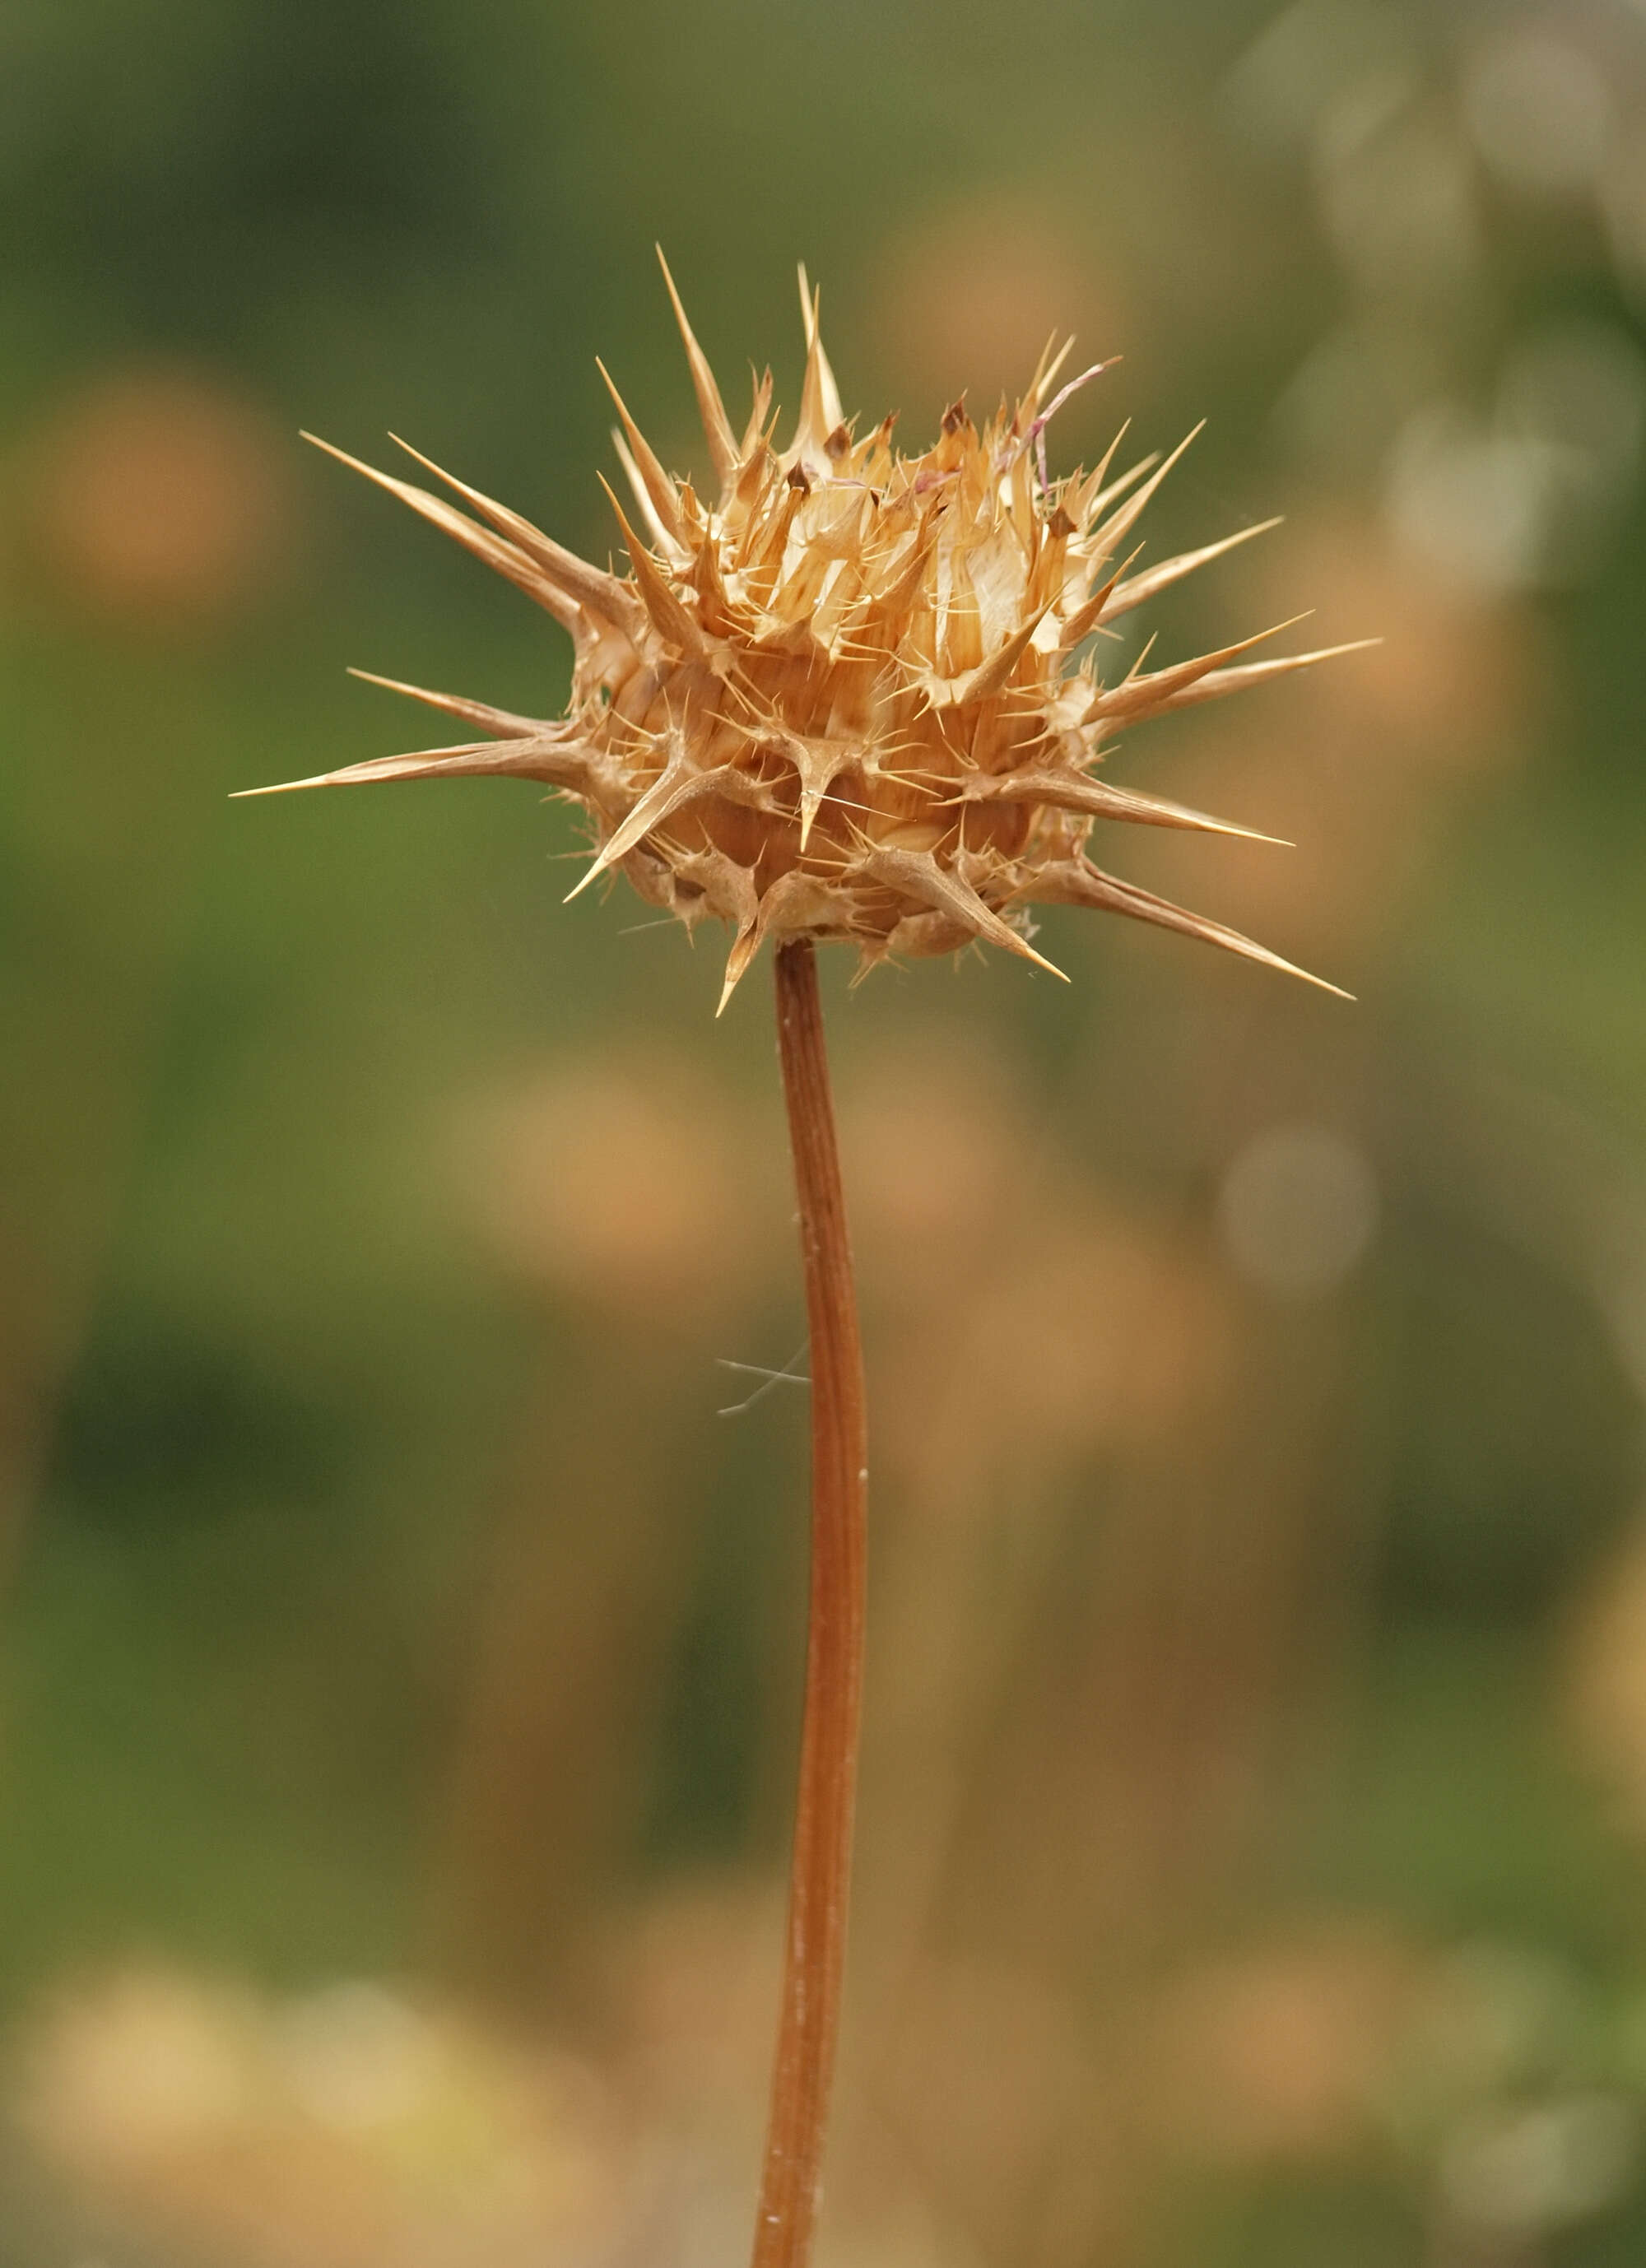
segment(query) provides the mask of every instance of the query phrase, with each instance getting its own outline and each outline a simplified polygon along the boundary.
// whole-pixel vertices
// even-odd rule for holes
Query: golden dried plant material
[[[764,941],[849,942],[867,968],[887,956],[942,954],[985,940],[1052,969],[1031,942],[1033,903],[1078,903],[1170,928],[1300,975],[1251,939],[1105,873],[1086,852],[1100,821],[1248,836],[1255,831],[1104,781],[1097,770],[1120,727],[1210,700],[1324,659],[1323,652],[1246,661],[1256,637],[1192,659],[1104,680],[1092,636],[1259,527],[1129,574],[1136,522],[1184,448],[1111,475],[1118,442],[1095,472],[1050,479],[1044,433],[1060,403],[1103,364],[1058,388],[1067,350],[1044,356],[1021,401],[978,429],[962,397],[945,412],[936,444],[914,458],[895,450],[889,416],[862,438],[845,416],[802,270],[807,361],[797,425],[786,446],[776,445],[769,372],[757,382],[749,424],[738,436],[669,280],[718,487],[712,502],[664,470],[613,386],[633,517],[611,496],[631,571],[622,577],[587,564],[512,512],[428,465],[469,511],[360,464],[358,468],[522,588],[567,629],[575,646],[572,701],[563,719],[529,719],[473,701],[399,685],[483,737],[350,767],[292,787],[483,774],[539,779],[585,809],[594,827],[594,857],[578,889],[612,870],[691,929],[707,915],[734,930],[721,1006]]]

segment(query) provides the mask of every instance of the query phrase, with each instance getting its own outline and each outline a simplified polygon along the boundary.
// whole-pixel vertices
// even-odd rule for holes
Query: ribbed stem
[[[867,1421],[859,1329],[814,947],[806,940],[781,946],[775,958],[779,1050],[797,1189],[809,1335],[812,1450],[811,1573],[805,1703],[780,2017],[762,2185],[753,2251],[754,2268],[804,2268],[810,2257],[839,2015],[848,1901],[865,1632],[867,1541]]]

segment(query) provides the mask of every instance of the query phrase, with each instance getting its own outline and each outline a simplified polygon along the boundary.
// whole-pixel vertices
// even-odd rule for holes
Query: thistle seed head
[[[845,416],[820,333],[818,301],[800,275],[808,357],[797,423],[786,445],[778,445],[769,370],[756,384],[751,416],[738,435],[664,266],[714,472],[712,501],[664,469],[610,382],[630,510],[608,489],[631,566],[622,577],[586,563],[513,512],[417,458],[468,509],[343,457],[521,588],[566,629],[575,652],[566,716],[547,721],[379,678],[467,725],[479,740],[356,765],[293,787],[484,773],[536,778],[582,807],[594,828],[594,859],[574,892],[610,871],[691,928],[707,916],[733,929],[721,1007],[765,939],[850,942],[867,968],[889,956],[947,954],[982,939],[1052,968],[1032,945],[1031,904],[1072,902],[1174,928],[1283,970],[1291,966],[1249,939],[1103,872],[1086,853],[1100,821],[1243,835],[1255,832],[1102,780],[1097,769],[1119,729],[1310,666],[1325,652],[1243,661],[1258,637],[1185,662],[1103,678],[1096,632],[1273,521],[1133,572],[1135,525],[1184,449],[1112,473],[1119,438],[1094,473],[1049,478],[1044,431],[1058,407],[1104,365],[1057,387],[1067,350],[1044,356],[1021,401],[978,430],[962,397],[945,412],[935,445],[914,458],[894,448],[890,416],[862,438]]]

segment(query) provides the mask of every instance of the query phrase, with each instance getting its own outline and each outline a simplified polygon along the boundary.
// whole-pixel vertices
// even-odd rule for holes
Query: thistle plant
[[[634,515],[608,490],[630,566],[624,576],[587,563],[513,512],[408,452],[469,509],[332,451],[518,585],[567,630],[574,648],[571,701],[562,718],[534,719],[476,700],[373,678],[437,709],[481,738],[350,766],[290,787],[492,775],[536,779],[582,812],[593,834],[591,863],[571,895],[611,872],[692,930],[707,917],[730,928],[721,1009],[767,939],[774,948],[779,1045],[799,1203],[810,1350],[812,1453],[811,1592],[800,1777],[778,2045],[753,2257],[757,2268],[801,2268],[812,2246],[843,1971],[864,1642],[867,1460],[863,1370],[815,959],[819,942],[854,946],[860,968],[991,943],[1061,976],[1033,944],[1032,905],[1065,902],[1126,915],[1303,976],[1262,945],[1108,873],[1086,854],[1100,821],[1275,839],[1096,776],[1120,728],[1240,690],[1328,658],[1321,652],[1244,661],[1257,637],[1185,661],[1103,679],[1100,632],[1274,521],[1139,569],[1133,530],[1184,448],[1111,475],[1120,437],[1094,472],[1050,477],[1045,429],[1060,406],[1104,365],[1058,384],[1069,349],[1044,355],[1021,401],[978,428],[960,398],[923,455],[902,455],[889,416],[861,438],[843,411],[821,335],[818,300],[800,275],[807,358],[797,423],[779,445],[769,370],[757,381],[748,423],[737,432],[665,266],[714,475],[712,500],[664,469],[602,366],[620,420],[613,436]]]

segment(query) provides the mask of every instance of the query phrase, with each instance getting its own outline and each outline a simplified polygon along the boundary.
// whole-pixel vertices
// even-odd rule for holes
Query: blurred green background
[[[1635,0],[968,4],[578,8],[547,0],[15,0],[0,13],[0,2259],[24,2268],[466,2268],[720,2261],[745,2242],[771,2030],[804,1609],[805,1396],[716,1366],[789,1364],[803,1336],[764,983],[714,1021],[720,963],[622,891],[562,910],[579,839],[565,812],[511,782],[233,804],[231,792],[439,739],[346,663],[550,715],[569,678],[561,635],[521,598],[296,440],[299,423],[381,463],[388,426],[594,557],[615,547],[594,470],[612,466],[598,350],[668,463],[702,450],[651,245],[660,236],[735,412],[751,361],[798,396],[797,257],[810,265],[846,404],[921,445],[947,400],[1021,386],[1052,329],[1126,360],[1059,414],[1053,462],[1093,461],[1124,417],[1144,450],[1212,420],[1149,516],[1150,558],[1282,510],[1286,525],[1152,614],[1168,655],[1313,608],[1308,644],[1381,634],[1377,652],[1140,735],[1117,775],[1295,838],[1298,848],[1128,839],[1112,861],[1353,989],[1357,1006],[1089,915],[1047,917],[1069,991],[1013,964],[826,976],[872,1363],[877,1543],[860,1893],[824,2258],[903,2268],[1620,2268],[1646,2254],[1646,1204],[1645,865],[1646,11]]]

